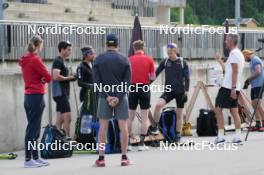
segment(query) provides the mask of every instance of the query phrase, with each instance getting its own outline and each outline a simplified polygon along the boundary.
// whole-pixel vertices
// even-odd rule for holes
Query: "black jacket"
[[[164,59],[159,65],[156,71],[156,76],[157,76],[161,73],[164,68],[165,70],[165,85],[171,85],[172,91],[176,92],[177,93],[184,93],[185,91],[189,91],[190,79],[190,75],[189,68],[186,61],[183,60],[183,63],[181,63],[181,59],[176,59],[178,60],[173,61],[169,59]]]
[[[80,95],[80,101],[83,101],[85,98],[87,88],[92,85],[93,81],[92,74],[92,69],[88,63],[84,61],[78,66],[77,71],[77,76],[78,84],[81,88]]]

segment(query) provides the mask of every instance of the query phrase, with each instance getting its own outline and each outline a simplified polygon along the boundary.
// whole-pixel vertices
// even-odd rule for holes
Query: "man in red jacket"
[[[29,145],[37,144],[37,141],[40,135],[41,123],[42,116],[45,106],[44,98],[45,90],[45,84],[51,82],[51,76],[47,70],[40,57],[39,58],[39,54],[43,47],[43,41],[40,36],[33,36],[30,41],[27,51],[20,59],[19,64],[21,67],[24,81],[25,85],[25,92],[24,107],[26,112],[28,123],[26,130],[25,139],[25,159],[24,168],[34,168],[44,166],[48,166],[49,163],[40,159],[39,160],[38,150]]]

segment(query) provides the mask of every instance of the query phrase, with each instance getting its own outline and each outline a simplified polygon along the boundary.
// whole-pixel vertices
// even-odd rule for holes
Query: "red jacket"
[[[36,54],[27,52],[21,57],[19,61],[19,65],[21,66],[23,77],[25,85],[25,94],[45,94],[45,84],[50,82],[51,80],[51,76],[44,64],[41,58]]]

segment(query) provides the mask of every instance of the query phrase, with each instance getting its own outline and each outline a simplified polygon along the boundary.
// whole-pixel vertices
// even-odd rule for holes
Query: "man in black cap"
[[[74,81],[76,79],[75,76],[69,75],[69,71],[64,61],[70,56],[72,47],[71,43],[67,41],[62,41],[58,44],[59,56],[53,61],[52,70],[52,90],[53,98],[56,103],[56,108],[57,114],[56,125],[58,129],[63,129],[65,132],[69,140],[70,138],[70,132],[71,114],[71,110],[69,101],[70,89],[70,81]]]
[[[119,128],[121,133],[121,152],[122,150],[121,166],[126,166],[130,165],[130,162],[126,155],[127,151],[128,141],[128,132],[127,121],[129,117],[128,110],[128,102],[126,90],[129,83],[131,79],[131,70],[128,58],[119,53],[117,48],[118,46],[118,40],[115,34],[109,34],[107,37],[106,48],[107,46],[107,51],[101,54],[95,59],[93,67],[93,78],[95,90],[99,92],[97,116],[99,119],[100,126],[99,133],[99,145],[105,144],[108,127],[109,120],[114,116],[118,121]],[[105,149],[99,149],[99,159],[95,161],[95,166],[100,167],[104,167],[105,165],[104,155]],[[104,88],[99,89],[98,86],[102,86]],[[116,87],[119,86],[119,88]]]

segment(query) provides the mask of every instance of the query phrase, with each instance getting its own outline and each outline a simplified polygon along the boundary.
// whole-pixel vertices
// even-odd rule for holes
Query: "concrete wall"
[[[23,144],[24,134],[27,122],[23,106],[24,97],[23,92],[23,82],[21,74],[18,67],[17,63],[10,63],[8,64],[0,64],[0,86],[1,84],[0,93],[0,152],[4,152],[16,150],[23,149]],[[215,64],[215,61],[190,61],[189,64],[191,68],[191,86],[189,99],[193,91],[193,88],[198,80],[206,81],[206,71],[205,67],[209,64]],[[199,110],[202,108],[207,108],[204,98],[201,94],[198,97],[196,104],[192,112],[190,121],[194,126],[196,123],[196,119],[199,114]],[[74,130],[74,125],[77,117],[76,110],[75,102],[73,94],[73,89],[71,85],[71,101],[73,119],[72,124],[72,137]],[[42,122],[42,126],[48,125],[48,100],[46,94],[45,98],[46,102],[46,107],[44,113]],[[152,93],[151,98],[151,105],[152,111],[157,100],[161,93]],[[211,97],[214,104],[215,95],[217,95],[218,87],[208,89],[209,94]],[[134,133],[137,134],[139,133],[139,125],[137,120],[134,125]],[[162,84],[164,76],[162,74],[155,82],[155,84]],[[55,106],[54,102],[52,102],[53,112],[53,122],[55,121],[56,115],[54,112]],[[239,80],[244,83],[244,77],[247,77],[249,71],[244,71],[244,76]],[[175,106],[175,101],[173,101],[166,106]],[[225,117],[229,116],[228,112],[225,112]],[[50,63],[46,64],[50,67]],[[77,64],[76,62],[75,68]]]

